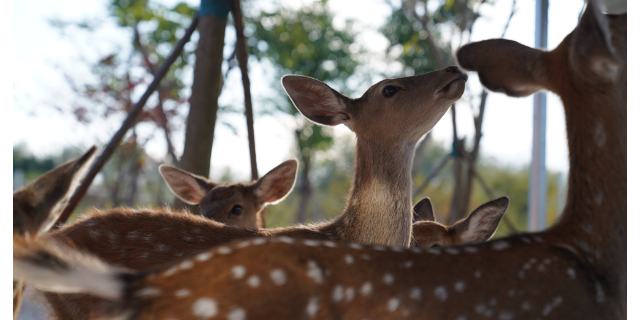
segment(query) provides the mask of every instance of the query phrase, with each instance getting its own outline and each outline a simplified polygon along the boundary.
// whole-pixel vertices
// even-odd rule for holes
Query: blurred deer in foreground
[[[264,208],[267,204],[274,204],[285,198],[292,190],[296,180],[297,166],[297,160],[288,160],[273,169],[257,181],[248,184],[240,183],[230,184],[216,183],[205,178],[169,165],[160,165],[159,170],[163,178],[173,193],[185,203],[193,205],[199,205],[201,215],[208,218],[225,224],[248,228],[258,229],[265,227]]]
[[[74,160],[61,165],[44,174],[34,181],[23,187],[13,193],[13,230],[14,238],[21,238],[34,239],[50,229],[57,220],[68,201],[84,176],[95,155],[96,147],[92,147],[82,156]],[[21,281],[13,282],[13,314],[15,319],[20,309],[24,285]]]
[[[501,319],[626,319],[626,191],[626,15],[602,15],[597,1],[590,1],[577,28],[553,51],[544,52],[507,40],[489,40],[463,46],[458,53],[458,60],[463,67],[478,71],[483,84],[490,89],[516,96],[525,96],[543,88],[559,94],[564,103],[570,155],[569,186],[565,210],[555,225],[543,232],[516,235],[479,244],[425,249],[384,248],[282,237],[248,240],[218,247],[182,261],[140,273],[122,272],[101,264],[102,269],[91,268],[107,285],[96,288],[86,284],[92,277],[80,277],[83,292],[90,292],[117,302],[102,311],[132,319],[178,318],[183,319],[221,318],[242,319],[363,319],[394,319],[402,317],[444,319],[496,318]],[[35,246],[30,248],[14,250],[14,274],[26,270],[15,265],[28,264],[32,272],[18,276],[37,280],[37,275],[54,269],[64,276],[66,270],[86,266],[61,253],[49,265],[30,262],[46,248]],[[67,282],[61,276],[55,285],[63,285]],[[98,291],[113,288],[109,293]]]
[[[349,241],[381,245],[408,247],[411,240],[412,215],[411,196],[411,173],[414,150],[419,139],[430,130],[444,114],[452,103],[462,95],[467,76],[456,67],[449,68],[413,77],[384,80],[372,86],[360,99],[351,99],[340,94],[321,82],[311,78],[291,75],[283,77],[282,83],[294,104],[308,119],[324,125],[346,124],[357,136],[354,179],[344,212],[339,216],[328,222],[277,229],[254,230],[235,227],[184,215],[169,214],[161,210],[145,209],[141,210],[115,209],[90,213],[85,218],[65,227],[52,236],[70,240],[78,247],[90,252],[111,263],[136,270],[142,270],[181,256],[198,253],[218,244],[245,237],[284,235],[300,238]],[[90,297],[80,295],[72,296],[59,296],[49,293],[48,298],[60,318],[75,318],[90,314]]]

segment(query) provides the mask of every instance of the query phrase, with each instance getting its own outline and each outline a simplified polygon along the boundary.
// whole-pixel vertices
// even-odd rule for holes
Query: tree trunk
[[[218,102],[218,97],[222,86],[221,65],[223,58],[224,37],[227,20],[214,15],[206,15],[199,18],[198,28],[200,36],[196,56],[196,63],[194,69],[194,78],[189,113],[187,118],[184,151],[180,160],[179,167],[185,170],[209,178],[210,163]],[[185,203],[176,198],[174,206],[179,209],[187,207]]]
[[[302,154],[302,160],[303,170],[302,172],[300,189],[301,201],[299,209],[297,215],[297,223],[305,223],[307,219],[308,215],[308,210],[312,194],[312,188],[310,178],[311,156]]]

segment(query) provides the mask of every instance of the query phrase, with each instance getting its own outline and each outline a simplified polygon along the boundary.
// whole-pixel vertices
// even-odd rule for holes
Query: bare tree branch
[[[438,164],[427,177],[423,183],[420,186],[414,190],[413,197],[415,197],[420,194],[439,173],[444,167],[451,158],[450,155],[446,155]]]

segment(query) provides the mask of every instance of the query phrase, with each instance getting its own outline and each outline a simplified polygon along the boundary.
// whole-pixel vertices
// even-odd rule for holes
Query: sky
[[[13,3],[13,108],[12,121],[16,129],[12,137],[13,145],[24,144],[37,155],[57,154],[65,147],[74,146],[84,149],[97,142],[106,143],[118,128],[123,117],[93,122],[89,125],[81,125],[70,115],[61,113],[51,106],[66,106],[74,100],[74,93],[65,83],[63,73],[72,73],[78,79],[91,76],[85,62],[81,62],[81,57],[90,60],[109,52],[119,43],[128,45],[130,35],[117,27],[107,16],[107,1],[57,0],[59,1],[17,1]],[[481,153],[505,164],[518,167],[527,166],[531,157],[533,98],[510,98],[500,94],[489,94],[483,127]],[[345,19],[355,19],[360,33],[355,40],[373,53],[372,65],[376,68],[389,68],[382,61],[387,40],[376,31],[385,21],[391,11],[385,0],[355,0],[349,1],[329,0],[329,7],[336,15],[336,25],[340,26]],[[238,129],[237,135],[225,126],[216,125],[212,161],[212,178],[219,177],[227,166],[241,181],[249,178],[249,157],[244,116],[237,114],[220,116],[221,120],[234,124]],[[270,115],[256,118],[255,125],[258,165],[259,172],[263,174],[283,161],[293,157],[293,130],[296,120],[287,116]],[[568,155],[562,104],[557,96],[550,93],[547,99],[547,166],[550,170],[566,172],[568,168]],[[553,49],[576,25],[584,2],[580,0],[550,0],[548,47]],[[494,5],[482,6],[482,16],[476,23],[471,41],[500,37],[511,8],[512,0],[496,0]],[[530,46],[534,45],[535,0],[518,0],[515,13],[505,37]],[[250,61],[252,90],[255,108],[260,111],[259,96],[272,94],[273,71],[267,64]],[[458,105],[457,114],[459,135],[473,138],[472,108],[466,102],[471,94],[478,94],[481,88],[475,73],[470,73],[469,89]],[[73,20],[94,19],[104,22],[94,35],[72,30],[65,36],[48,24],[49,19]],[[224,90],[219,100],[221,105],[243,105],[243,94],[239,72],[237,67],[226,80]],[[446,114],[433,130],[432,137],[450,146],[452,127],[450,114]],[[159,159],[167,152],[164,140],[159,131],[146,147],[149,154]],[[183,149],[184,131],[175,133],[173,142],[179,152]],[[345,126],[335,128],[336,135],[354,136]],[[235,36],[233,30],[227,29],[226,43],[233,44]],[[357,97],[367,89],[359,88],[351,97]],[[150,132],[151,127],[140,126],[139,132]],[[231,45],[226,45],[225,57],[231,53]],[[300,5],[298,1],[285,1],[290,6]],[[175,1],[162,0],[169,5]],[[187,75],[187,82],[191,83],[191,76]],[[383,78],[376,78],[372,84]]]

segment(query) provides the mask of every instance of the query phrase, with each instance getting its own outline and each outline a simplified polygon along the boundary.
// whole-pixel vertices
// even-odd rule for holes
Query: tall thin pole
[[[232,13],[233,14],[236,31],[237,40],[236,41],[236,53],[238,62],[242,75],[242,80],[244,89],[245,109],[247,124],[249,148],[250,154],[252,180],[257,180],[258,176],[256,154],[253,121],[253,116],[249,77],[248,72],[248,53],[243,28],[243,18],[240,0],[233,0]]]
[[[529,189],[529,231],[538,231],[546,228],[547,196],[546,148],[546,92],[538,92],[534,96],[533,142]],[[548,0],[536,0],[535,48],[547,49],[548,22]]]

